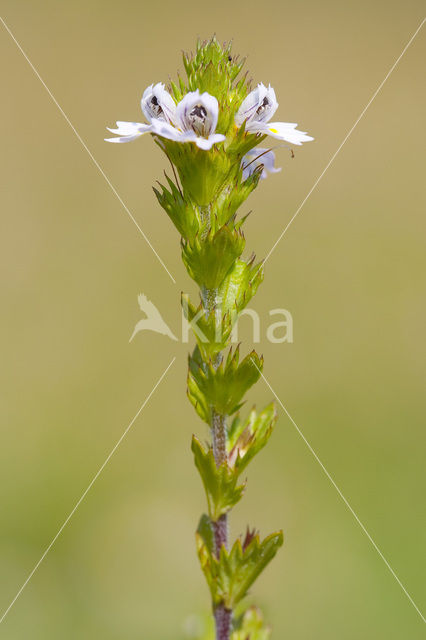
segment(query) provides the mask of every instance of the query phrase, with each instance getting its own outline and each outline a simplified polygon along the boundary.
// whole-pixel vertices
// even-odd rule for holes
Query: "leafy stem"
[[[153,189],[158,200],[181,236],[182,259],[189,275],[200,288],[201,302],[198,306],[191,303],[188,296],[182,294],[182,308],[194,332],[197,344],[188,359],[187,394],[198,415],[211,429],[211,443],[206,447],[193,435],[192,453],[206,493],[208,512],[201,517],[196,535],[198,557],[211,594],[217,640],[268,640],[270,632],[257,608],[242,609],[240,604],[256,579],[272,559],[283,542],[282,532],[273,533],[261,540],[255,530],[248,529],[244,538],[238,537],[231,546],[228,536],[228,514],[244,495],[245,483],[240,483],[240,475],[270,438],[276,419],[274,405],[269,405],[259,412],[254,407],[245,419],[240,416],[246,392],[259,380],[264,360],[254,351],[240,359],[240,348],[230,346],[233,328],[240,315],[255,294],[263,279],[263,263],[255,263],[255,257],[243,258],[245,243],[243,226],[248,214],[238,217],[238,210],[268,171],[275,172],[273,151],[257,146],[268,136],[299,145],[313,139],[297,129],[295,123],[269,122],[278,106],[273,88],[260,83],[253,91],[246,75],[238,77],[245,62],[231,54],[231,44],[221,45],[214,36],[210,41],[198,42],[195,53],[183,57],[187,83],[181,78],[167,90],[162,82],[149,86],[143,94],[141,104],[147,123],[117,121],[117,129],[110,129],[117,137],[107,139],[111,142],[129,142],[149,132],[170,161],[175,181],[166,175],[166,184]],[[237,605],[242,615],[234,616]]]

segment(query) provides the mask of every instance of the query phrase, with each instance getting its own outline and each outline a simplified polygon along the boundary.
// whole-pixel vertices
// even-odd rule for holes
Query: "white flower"
[[[155,85],[151,85],[145,90],[141,100],[141,107],[144,114],[148,121],[150,122],[154,119],[173,123],[176,109],[176,105],[172,97],[165,89],[163,83],[158,83]]]
[[[202,94],[197,90],[185,95],[183,99],[178,103],[176,110],[176,120],[177,126],[185,132],[195,132],[196,136],[195,142],[201,149],[210,149],[213,144],[225,140],[225,135],[215,133],[218,117],[218,113],[219,109],[217,99],[206,92]]]
[[[281,171],[281,168],[275,168],[275,155],[273,151],[258,147],[251,150],[245,154],[242,160],[242,167],[243,171],[242,176],[243,181],[247,179],[255,170],[258,166],[263,165],[263,170],[260,177],[264,180],[267,176],[267,172],[274,173]]]
[[[225,139],[224,135],[215,133],[218,116],[218,104],[217,99],[207,93],[199,94],[198,90],[185,95],[183,99],[176,105],[172,97],[165,89],[162,82],[147,88],[144,93],[141,102],[141,108],[149,124],[117,121],[117,129],[107,129],[120,137],[104,139],[108,141],[118,143],[131,141],[146,133],[151,133],[167,139],[179,142],[194,142],[199,148],[207,150],[214,144]]]
[[[247,132],[254,133],[266,134],[281,140],[285,140],[293,144],[300,145],[304,142],[313,140],[313,138],[296,129],[298,123],[268,122],[278,108],[278,106],[274,90],[271,86],[267,87],[261,83],[244,99],[235,117],[235,123],[239,128],[245,121],[245,129]]]
[[[170,94],[166,91],[162,82],[155,85],[150,85],[144,92],[141,102],[141,108],[146,118],[150,124],[146,124],[135,122],[131,122],[117,121],[117,129],[106,128],[112,133],[117,134],[119,137],[105,139],[107,141],[116,143],[129,142],[139,137],[145,133],[152,133],[154,128],[153,121],[168,122],[173,119],[176,110],[176,106],[174,101]]]

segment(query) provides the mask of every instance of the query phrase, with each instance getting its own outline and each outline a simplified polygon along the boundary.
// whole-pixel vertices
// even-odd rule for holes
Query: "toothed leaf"
[[[274,533],[260,542],[259,535],[254,536],[244,551],[239,538],[234,544],[229,552],[222,546],[220,553],[218,558],[210,552],[199,531],[196,535],[198,552],[200,563],[210,589],[213,602],[216,606],[222,602],[227,608],[232,609],[242,600],[258,576],[274,557],[283,542],[283,532]]]
[[[239,474],[245,469],[251,460],[266,444],[272,432],[277,416],[275,407],[272,403],[259,413],[253,408],[245,422],[241,421],[237,415],[232,422],[229,429],[227,443],[229,455],[229,462]]]
[[[254,350],[239,363],[239,347],[233,352],[230,348],[227,358],[222,360],[218,367],[211,362],[203,363],[197,346],[189,360],[188,386],[191,390],[191,394],[203,408],[203,415],[207,415],[207,407],[214,408],[216,412],[222,415],[233,415],[241,406],[241,402],[245,394],[259,378],[263,365],[263,361]],[[211,416],[206,422],[211,423]]]
[[[217,354],[225,348],[232,329],[230,314],[223,316],[214,308],[206,314],[204,307],[200,304],[197,308],[190,302],[189,298],[186,294],[182,294],[182,307],[186,318],[194,333],[203,361],[216,360]]]
[[[182,258],[189,274],[198,284],[202,288],[211,290],[219,288],[228,272],[244,249],[244,237],[240,231],[232,230],[226,226],[222,226],[215,234],[211,231],[203,238],[198,236],[192,241],[182,242]]]
[[[200,474],[206,492],[209,514],[210,518],[214,521],[218,520],[220,516],[228,512],[241,498],[246,485],[237,485],[238,475],[235,470],[230,468],[226,461],[217,468],[212,448],[205,451],[198,439],[193,435],[192,444],[192,449],[194,456],[195,464]]]
[[[207,548],[208,552],[213,554],[215,548],[214,537],[211,519],[205,514],[203,514],[200,519],[197,529],[198,534],[200,535],[203,541]]]
[[[223,282],[219,290],[219,295],[221,302],[222,314],[229,313],[235,322],[238,315],[247,305],[255,293],[259,285],[263,279],[263,269],[261,264],[254,265],[252,261],[248,263],[242,260],[237,260],[233,268]]]
[[[169,190],[164,185],[159,184],[161,191],[153,187],[153,189],[160,204],[166,212],[182,237],[189,240],[195,238],[201,227],[198,209],[185,200],[179,190],[170,178],[166,174]]]

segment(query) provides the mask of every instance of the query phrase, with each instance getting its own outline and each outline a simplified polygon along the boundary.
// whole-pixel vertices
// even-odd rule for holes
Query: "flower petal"
[[[269,85],[268,89],[262,82],[244,99],[235,117],[235,123],[239,128],[245,120],[248,125],[252,122],[267,122],[274,114],[278,107],[274,89]]]
[[[117,129],[106,128],[113,133],[118,134],[119,137],[115,138],[105,138],[104,141],[119,143],[132,141],[139,137],[145,133],[151,132],[153,126],[145,124],[133,122],[117,121]]]
[[[217,99],[206,92],[200,94],[198,90],[187,93],[184,97],[178,104],[176,108],[176,124],[184,131],[193,131],[199,136],[206,137],[215,132],[218,118],[218,112],[219,108]]]
[[[221,134],[212,134],[207,138],[197,137],[195,141],[197,146],[201,149],[205,150],[209,150],[216,143],[224,141],[227,138]]]
[[[156,85],[151,85],[145,90],[141,100],[141,107],[144,114],[148,121],[150,122],[154,119],[161,120],[170,123],[174,123],[176,107],[176,105],[172,97],[165,89],[165,85],[162,83],[157,83]]]
[[[280,140],[284,140],[296,145],[300,145],[304,142],[312,141],[314,138],[305,134],[307,133],[300,131],[295,128],[297,125],[293,123],[275,122],[267,124],[258,122],[260,123],[252,123],[248,129],[251,132],[255,133],[255,132],[268,135]]]
[[[170,124],[163,121],[153,119],[152,122],[152,133],[167,139],[172,140],[178,142],[184,142],[195,141],[197,138],[195,132],[191,131],[184,132]]]
[[[116,143],[123,143],[130,142],[136,139],[142,135],[144,134],[140,133],[138,134],[132,135],[119,137],[109,138],[105,138],[104,140],[109,142]]]
[[[134,122],[116,121],[117,127],[118,128],[114,129],[107,127],[107,129],[112,133],[124,136],[130,135],[134,135],[143,133],[147,132],[151,130],[151,125],[140,123]]]
[[[258,147],[251,150],[243,157],[242,161],[243,173],[242,177],[244,181],[254,172],[256,168],[263,164],[264,168],[260,177],[264,180],[267,176],[267,172],[272,173],[280,172],[281,168],[275,167],[275,155],[273,151]]]
[[[277,122],[268,124],[269,135],[278,139],[285,140],[293,144],[300,145],[304,142],[312,141],[314,138],[306,134],[306,132],[300,131],[291,125],[289,128],[288,123]]]
[[[216,143],[225,140],[225,136],[221,134],[211,134],[208,139],[197,136],[193,130],[187,131],[182,131],[176,127],[162,121],[156,120],[152,120],[152,133],[161,137],[180,143],[195,142],[200,149],[208,150]]]

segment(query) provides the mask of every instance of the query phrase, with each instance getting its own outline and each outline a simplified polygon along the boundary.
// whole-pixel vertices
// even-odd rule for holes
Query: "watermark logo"
[[[138,294],[138,303],[141,310],[145,315],[146,317],[142,319],[137,323],[131,336],[129,342],[133,340],[136,334],[142,331],[151,331],[165,335],[176,342],[178,340],[162,317],[156,306],[143,294]]]
[[[128,342],[133,340],[137,333],[145,331],[150,331],[162,334],[175,341],[179,341],[163,318],[156,306],[143,294],[138,294],[138,301],[139,306],[145,317],[138,321]],[[266,328],[264,326],[264,334],[267,341],[274,344],[294,343],[293,320],[292,314],[288,310],[281,308],[275,308],[268,311],[269,318]],[[243,316],[247,316],[251,319],[252,341],[255,345],[261,342],[262,332],[262,324],[260,315],[254,309],[246,308],[240,312],[233,326],[230,338],[233,344],[239,343],[239,322]],[[188,313],[182,308],[181,325],[181,342],[185,344],[189,342],[191,334],[195,334],[198,340],[202,342],[209,342],[198,323],[202,320],[204,312],[202,308],[189,322],[187,318]],[[221,341],[220,308],[216,308],[216,331],[215,340]],[[187,304],[184,297],[182,303]]]

